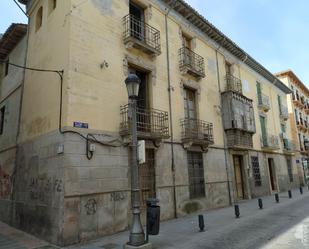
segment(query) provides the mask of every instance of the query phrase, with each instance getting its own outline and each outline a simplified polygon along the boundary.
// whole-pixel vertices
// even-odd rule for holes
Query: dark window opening
[[[5,64],[4,72],[4,76],[7,76],[9,72],[9,61],[6,61]]]
[[[4,120],[5,110],[5,106],[3,106],[0,110],[0,135],[2,135],[4,130]]]
[[[36,30],[37,32],[42,25],[43,17],[43,7],[40,7],[37,12],[36,17]]]

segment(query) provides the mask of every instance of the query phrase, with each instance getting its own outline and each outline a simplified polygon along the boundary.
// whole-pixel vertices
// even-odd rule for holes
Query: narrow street
[[[280,193],[280,203],[275,203],[274,197],[270,196],[263,198],[264,209],[259,210],[256,199],[240,202],[240,218],[236,219],[234,215],[234,208],[230,207],[217,210],[208,211],[204,213],[206,229],[204,232],[199,232],[197,218],[197,214],[164,222],[161,223],[160,235],[149,237],[154,249],[250,249],[302,249],[309,248],[309,191],[305,188],[302,196],[297,189],[293,191],[293,198],[289,199],[287,193]],[[36,249],[59,248],[32,236],[12,228],[0,222],[0,249]],[[122,249],[128,238],[128,230],[121,233],[105,237],[82,244],[65,247],[67,249]]]
[[[181,218],[161,223],[160,236],[149,237],[154,249],[169,249],[173,248],[192,249],[252,249],[256,248],[267,249],[283,249],[287,248],[296,249],[309,248],[309,193],[307,188],[301,196],[298,189],[293,191],[293,198],[289,199],[287,193],[280,193],[280,204],[275,203],[273,196],[263,198],[263,202],[264,206],[263,210],[258,210],[257,199],[241,202],[240,207],[241,217],[237,220],[234,215],[234,208],[232,207],[216,210],[212,210],[204,213],[206,228],[206,232],[199,232],[197,220],[197,214],[189,217]],[[109,236],[83,245],[67,247],[71,249],[120,249],[127,240],[128,236],[128,232],[124,232],[113,236]]]

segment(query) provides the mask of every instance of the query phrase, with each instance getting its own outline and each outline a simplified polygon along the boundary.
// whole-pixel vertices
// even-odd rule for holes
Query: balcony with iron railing
[[[288,108],[286,106],[282,105],[280,107],[280,117],[281,119],[286,121],[286,119],[287,121],[289,117]]]
[[[158,140],[165,139],[170,137],[169,132],[169,123],[168,112],[154,109],[150,109],[136,108],[137,134],[138,138],[154,140]],[[123,105],[125,106],[121,106],[121,112],[120,134],[123,136],[131,135],[131,120],[128,105]]]
[[[230,91],[235,92],[242,94],[242,84],[241,80],[236,77],[234,77],[234,76],[230,74],[226,74],[226,91]]]
[[[304,108],[304,105],[302,100],[301,99],[301,98],[298,93],[294,94],[293,95],[293,102],[296,107],[300,108]]]
[[[129,48],[133,47],[137,49],[140,49],[146,53],[153,55],[159,55],[161,52],[160,35],[160,31],[142,21],[134,16],[129,14],[123,18],[123,24],[124,28],[123,37],[125,45]]]
[[[185,144],[195,145],[199,145],[205,147],[206,147],[214,143],[213,132],[213,124],[208,122],[196,119],[183,119],[182,121],[181,119],[182,135],[182,142]]]
[[[270,110],[270,101],[269,96],[266,95],[262,93],[258,95],[258,107],[266,112]]]
[[[276,150],[280,149],[279,140],[279,136],[273,135],[264,135],[266,136],[261,135],[260,139],[261,143],[261,148],[267,150]]]
[[[306,130],[305,124],[303,118],[298,118],[300,119],[296,121],[297,127],[299,130],[304,131]]]
[[[180,49],[179,50],[179,64],[180,70],[182,73],[186,73],[191,75],[197,78],[201,78],[205,77],[205,71],[204,58],[201,56],[195,53],[191,50],[188,48],[184,47]]]
[[[295,143],[289,139],[286,138],[282,140],[283,146],[283,150],[286,152],[295,152],[297,148]]]

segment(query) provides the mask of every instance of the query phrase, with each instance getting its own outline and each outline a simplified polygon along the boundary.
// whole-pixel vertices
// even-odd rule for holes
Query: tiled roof
[[[25,24],[18,24],[14,23],[10,25],[10,26],[3,35],[0,40],[0,60],[4,60],[8,55],[15,47],[22,38],[26,35],[27,31],[27,25]]]

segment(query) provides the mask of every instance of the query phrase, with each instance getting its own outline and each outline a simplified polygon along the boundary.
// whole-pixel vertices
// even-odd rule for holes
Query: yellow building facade
[[[271,73],[183,1],[154,0],[116,1],[107,0],[77,1],[32,0],[19,2],[26,3],[29,17],[28,39],[26,67],[45,71],[25,70],[16,170],[15,196],[11,223],[61,246],[127,229],[130,219],[130,125],[127,108],[128,98],[124,81],[130,72],[137,74],[141,80],[137,113],[138,139],[146,141],[146,163],[140,165],[141,198],[143,207],[142,218],[145,214],[145,200],[150,197],[159,198],[161,208],[161,220],[171,219],[201,210],[228,206],[242,199],[247,199],[282,191],[298,186],[299,182],[294,149],[285,139],[291,139],[291,126],[288,120],[286,95],[292,91]]]
[[[287,96],[288,105],[290,120],[291,132],[291,136],[295,145],[297,152],[296,156],[296,160],[298,164],[298,171],[301,182],[303,184],[307,183],[308,179],[308,144],[305,143],[308,141],[309,123],[308,117],[309,113],[309,104],[308,100],[309,96],[309,91],[305,84],[300,80],[292,70],[288,70],[275,74],[279,79],[290,88],[292,89],[292,94]]]

